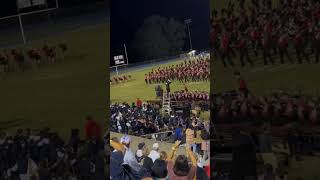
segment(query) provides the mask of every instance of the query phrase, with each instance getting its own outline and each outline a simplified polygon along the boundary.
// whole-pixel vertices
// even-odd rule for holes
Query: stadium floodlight
[[[187,25],[188,30],[189,40],[190,46],[190,50],[194,49],[192,47],[192,43],[190,29],[189,24],[193,22],[192,21],[191,19],[187,19],[183,22]]]

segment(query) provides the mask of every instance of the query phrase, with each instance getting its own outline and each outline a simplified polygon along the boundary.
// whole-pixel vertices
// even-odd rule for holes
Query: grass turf
[[[106,93],[107,85],[104,83],[106,79],[106,68],[108,64],[109,45],[108,41],[109,37],[109,26],[102,24],[92,27],[85,27],[79,30],[66,32],[62,34],[48,38],[49,42],[53,43],[63,41],[68,43],[69,48],[64,61],[59,63],[40,68],[37,70],[29,70],[25,72],[13,72],[4,76],[0,81],[1,86],[0,91],[0,97],[1,101],[0,106],[1,111],[0,116],[0,129],[11,132],[18,128],[27,128],[37,129],[45,127],[49,127],[60,134],[64,137],[68,136],[71,128],[79,128],[83,134],[85,119],[86,115],[91,114],[101,125],[106,126],[105,117],[105,110],[107,99]],[[28,46],[42,46],[43,40],[31,42]]]
[[[130,103],[135,102],[137,98],[139,98],[144,101],[149,100],[154,100],[156,97],[155,90],[156,84],[147,85],[144,80],[145,74],[153,69],[157,69],[159,67],[165,67],[174,64],[182,62],[178,60],[178,61],[171,62],[157,66],[148,67],[143,69],[131,71],[126,73],[132,76],[133,80],[123,83],[116,84],[112,84],[110,90],[111,90],[110,95],[111,103],[120,102],[125,102]],[[194,91],[196,90],[201,91],[205,91],[209,92],[210,86],[209,88],[210,81],[202,82],[190,82],[186,84],[189,90]],[[172,92],[184,89],[184,84],[177,81],[173,81],[170,87]],[[162,85],[163,89],[165,89],[164,83]]]
[[[137,97],[144,101],[153,100],[156,98],[155,89],[156,84],[147,85],[144,80],[144,75],[152,69],[156,69],[159,67],[163,67],[181,62],[181,60],[171,62],[167,63],[157,66],[148,67],[143,69],[126,72],[126,74],[130,74],[133,79],[129,81],[124,83],[114,84],[110,85],[110,103],[119,103],[126,102],[130,104],[136,101]],[[190,91],[194,91],[196,90],[201,91],[205,91],[209,92],[210,88],[210,81],[202,82],[193,82],[185,83]],[[177,81],[173,81],[171,85],[171,92],[184,89],[184,84]],[[202,112],[201,117],[206,120],[209,120],[209,112]],[[164,90],[165,88],[164,83],[162,86]]]

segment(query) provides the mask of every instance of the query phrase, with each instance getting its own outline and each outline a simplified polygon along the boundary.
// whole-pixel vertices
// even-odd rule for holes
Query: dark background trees
[[[158,16],[159,15],[154,15],[146,18],[142,26],[136,31],[132,45],[133,49],[134,49],[141,59],[145,60],[150,59],[155,59],[164,57],[171,56],[181,53],[183,47],[184,47],[186,40],[186,29],[184,24],[178,21],[173,18],[167,19],[169,18]]]

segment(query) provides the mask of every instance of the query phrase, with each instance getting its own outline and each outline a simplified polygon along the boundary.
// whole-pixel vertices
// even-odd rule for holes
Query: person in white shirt
[[[161,158],[160,157],[159,148],[159,144],[158,143],[154,143],[151,151],[150,152],[148,157],[152,159],[153,162],[157,159]]]
[[[138,164],[136,157],[135,159],[135,155],[130,148],[131,138],[129,136],[125,135],[120,139],[120,143],[124,145],[126,150],[124,156],[124,160],[123,164],[126,164],[130,166],[135,172],[139,173],[141,171],[141,167],[139,163]]]

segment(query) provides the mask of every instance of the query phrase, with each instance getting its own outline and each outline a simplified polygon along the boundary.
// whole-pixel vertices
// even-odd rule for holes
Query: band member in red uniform
[[[215,28],[214,26],[211,31],[211,42],[213,49],[214,47],[213,51],[214,57],[217,58],[218,42],[218,34],[216,29]]]
[[[308,61],[306,62],[310,62],[309,59],[309,58],[305,51],[305,44],[302,33],[301,31],[297,30],[293,38],[293,43],[296,53],[297,58],[299,63],[302,64],[302,62],[301,55],[305,56],[303,57]]]
[[[259,44],[260,34],[258,30],[258,26],[256,24],[252,29],[250,33],[251,41],[253,46],[253,50],[255,54],[255,56],[258,56],[258,50]]]
[[[2,51],[4,52],[0,52],[0,64],[3,68],[4,72],[8,72],[9,70],[9,57],[7,53],[8,52]]]
[[[274,60],[272,58],[270,50],[271,52],[271,38],[270,34],[267,33],[269,32],[264,32],[262,37],[262,41],[263,53],[264,65],[268,65],[268,60],[273,64],[274,64]]]
[[[247,62],[249,62],[252,66],[253,64],[253,63],[250,58],[249,56],[247,44],[247,40],[242,33],[239,33],[238,38],[238,44],[236,46],[239,52],[240,61],[242,66],[245,66],[244,58],[246,58]]]
[[[33,48],[28,51],[27,52],[28,55],[31,60],[38,64],[42,63],[41,62],[41,55],[38,49]]]
[[[142,103],[143,105],[142,99],[141,101],[138,97],[136,103],[136,104],[138,108],[142,108]]]
[[[224,67],[227,67],[227,64],[225,60],[226,59],[228,60],[231,66],[234,66],[234,64],[232,60],[231,61],[230,46],[230,37],[228,33],[227,33],[225,29],[222,34],[220,45],[221,58],[223,63]]]
[[[316,32],[315,33],[315,42],[314,47],[315,57],[316,61],[314,62],[318,63],[319,62],[320,50],[320,27],[318,27]]]
[[[11,52],[12,56],[13,54],[14,59],[18,65],[18,68],[22,70],[23,72],[25,69],[25,57],[22,51],[21,50],[13,49]]]
[[[280,57],[281,63],[284,64],[284,56],[286,56],[288,60],[292,63],[293,63],[293,62],[288,52],[288,36],[287,32],[284,31],[286,30],[282,30],[281,33],[280,37],[278,41]]]
[[[243,93],[245,97],[248,97],[248,93],[249,93],[247,86],[247,84],[243,77],[241,76],[240,72],[235,72],[234,74],[236,78],[238,81],[239,86],[238,90]]]

